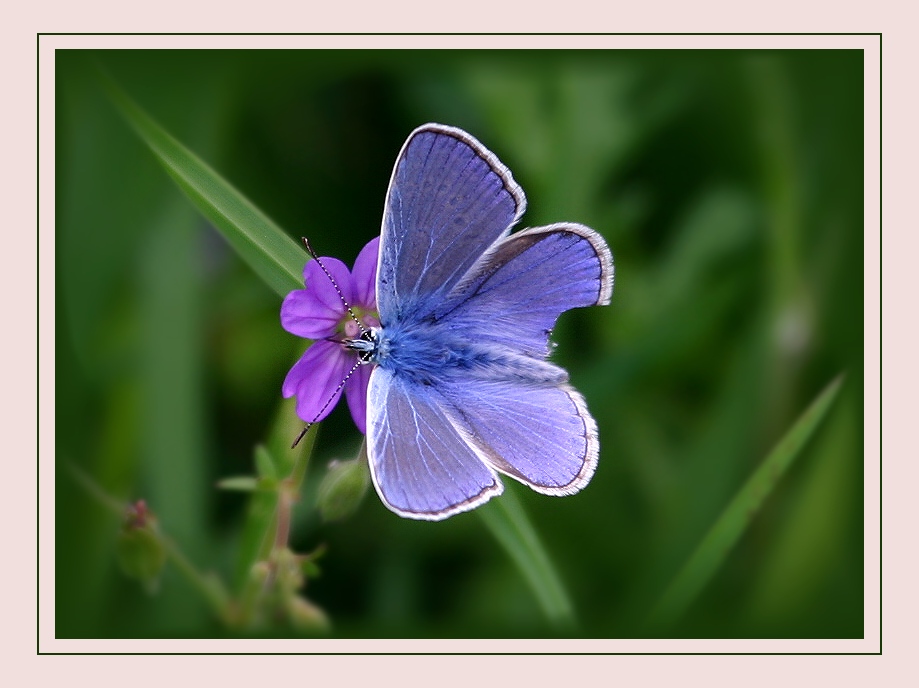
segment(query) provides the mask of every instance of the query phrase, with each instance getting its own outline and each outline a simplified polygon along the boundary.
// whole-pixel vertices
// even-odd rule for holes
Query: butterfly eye
[[[370,348],[366,348],[359,351],[358,355],[359,359],[362,363],[370,363],[373,356],[376,351],[376,337],[373,330],[366,330],[360,335],[360,340],[370,345]]]
[[[346,339],[342,342],[346,348],[357,353],[360,363],[371,363],[377,351],[377,339],[374,329],[363,331],[358,339]]]

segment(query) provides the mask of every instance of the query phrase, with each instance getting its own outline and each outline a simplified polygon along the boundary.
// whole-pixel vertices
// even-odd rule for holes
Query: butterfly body
[[[431,320],[407,327],[396,324],[375,329],[372,334],[373,344],[366,361],[388,370],[408,381],[427,386],[474,380],[491,380],[512,382],[522,384],[559,384],[568,380],[568,375],[565,370],[547,361],[526,355],[517,348],[478,339],[449,322],[439,322]]]

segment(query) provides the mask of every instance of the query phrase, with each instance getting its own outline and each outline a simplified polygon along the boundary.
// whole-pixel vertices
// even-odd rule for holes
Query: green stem
[[[276,469],[290,466],[287,476],[278,482],[274,495],[275,503],[271,517],[265,520],[259,547],[254,559],[255,566],[264,567],[264,575],[249,575],[240,593],[239,615],[235,622],[241,626],[250,625],[254,620],[260,601],[276,580],[278,556],[280,552],[288,547],[293,508],[299,497],[311,456],[318,424],[312,428],[295,449],[290,447],[292,425],[285,404],[270,435],[268,445],[261,449]]]
[[[129,504],[110,495],[106,492],[81,469],[72,463],[67,463],[67,467],[75,481],[99,504],[123,520],[128,510]]]
[[[231,619],[232,600],[226,588],[218,577],[212,574],[206,575],[199,571],[183,553],[171,538],[160,533],[160,540],[169,557],[190,583],[198,590],[211,606],[218,617],[225,623],[229,623]]]

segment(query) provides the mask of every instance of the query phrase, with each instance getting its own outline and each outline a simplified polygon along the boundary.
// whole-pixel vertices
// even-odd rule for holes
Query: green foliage
[[[842,379],[837,377],[816,399],[736,495],[705,537],[653,611],[651,621],[658,626],[672,624],[696,598],[702,589],[716,572],[739,539],[750,526],[766,500],[779,485],[781,478],[801,452],[802,448],[821,422],[838,394]]]
[[[506,550],[515,562],[534,592],[539,603],[548,618],[559,631],[572,632],[576,623],[570,601],[550,559],[537,533],[527,518],[513,486],[507,486],[501,499],[494,499],[476,511],[487,527]]]
[[[258,633],[316,633],[331,616],[333,636],[490,637],[559,634],[544,618],[577,618],[576,635],[628,638],[648,632],[645,619],[759,466],[830,379],[845,370],[847,382],[808,443],[785,457],[793,460],[734,542],[680,606],[686,611],[666,633],[675,637],[860,637],[862,633],[862,420],[863,412],[862,61],[860,52],[363,51],[108,51],[94,55],[57,51],[56,423],[61,469],[55,495],[58,637],[209,636],[225,632],[229,598],[249,603],[258,589],[258,563],[269,560],[281,486],[291,474],[303,498],[291,508],[291,551],[326,550],[319,579],[312,558],[298,560],[309,581],[306,593],[284,597]],[[346,520],[324,523],[317,514],[317,486],[330,458],[355,456],[360,437],[341,408],[291,452],[288,445],[301,429],[289,402],[279,403],[281,380],[303,346],[278,326],[279,296],[298,286],[304,255],[297,241],[307,235],[320,253],[350,261],[379,228],[385,189],[396,153],[409,130],[428,120],[469,129],[506,162],[529,196],[524,226],[573,219],[603,233],[616,256],[613,305],[565,314],[555,330],[557,354],[598,421],[602,456],[591,486],[575,497],[555,499],[515,489],[484,508],[435,524],[399,520],[369,493]],[[118,520],[71,479],[69,461],[122,504],[142,498],[157,515],[168,557],[153,599],[121,574],[116,563]],[[227,476],[254,476],[271,490],[215,490]],[[305,582],[279,551],[274,561],[292,591]],[[117,110],[99,81],[100,67],[125,93]],[[530,524],[513,520],[518,505]],[[515,540],[501,540],[515,522]]]
[[[240,256],[248,262],[258,275],[282,297],[293,289],[302,288],[301,266],[305,259],[303,251],[279,228],[266,217],[242,195],[148,116],[111,80],[102,75],[107,92],[128,121],[173,179],[198,209],[218,228]]]

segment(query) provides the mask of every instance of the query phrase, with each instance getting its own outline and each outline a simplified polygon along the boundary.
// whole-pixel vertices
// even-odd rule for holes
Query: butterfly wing
[[[525,196],[507,168],[482,144],[462,130],[438,124],[425,124],[411,133],[398,156],[391,178],[384,210],[377,284],[377,304],[383,325],[421,313],[429,314],[432,304],[436,303],[457,284],[467,271],[497,239],[506,235],[525,210]]]
[[[454,426],[460,429],[464,437],[493,468],[524,483],[540,493],[560,496],[577,492],[588,483],[596,468],[599,446],[596,424],[580,394],[565,383],[557,386],[514,383],[505,380],[493,380],[471,385],[445,385],[438,390],[447,402],[444,407]]]
[[[468,332],[480,341],[493,342],[535,357],[544,358],[549,354],[548,337],[560,314],[570,308],[609,304],[613,286],[613,258],[604,239],[592,229],[576,223],[560,223],[544,227],[531,228],[517,232],[496,243],[482,259],[468,277],[461,282],[436,310],[437,318],[453,329]]]
[[[374,485],[386,507],[404,517],[428,520],[439,520],[477,506],[504,490],[499,478],[443,411],[442,402],[434,389],[407,381],[378,366],[371,374],[368,391],[367,440],[369,464]]]
[[[603,238],[583,225],[565,223],[520,231],[497,243],[446,300],[436,316],[446,329],[467,333],[467,337],[501,352],[515,352],[518,356],[510,370],[495,365],[492,378],[477,379],[473,383],[447,378],[437,388],[445,399],[444,407],[456,426],[492,467],[546,494],[567,495],[584,487],[595,471],[599,447],[596,425],[582,397],[564,381],[566,377],[545,376],[549,334],[560,314],[572,308],[609,303],[613,285],[613,259]]]

